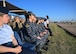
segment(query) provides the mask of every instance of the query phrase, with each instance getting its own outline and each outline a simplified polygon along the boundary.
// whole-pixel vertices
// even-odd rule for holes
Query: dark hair
[[[26,20],[26,22],[29,18],[30,15],[31,17],[31,12],[29,12],[25,14]]]
[[[49,16],[47,14],[46,18],[49,19]]]
[[[26,22],[29,18],[29,15],[25,15]]]
[[[3,16],[5,14],[1,12],[0,11],[0,16]]]
[[[44,19],[45,22],[47,19]]]

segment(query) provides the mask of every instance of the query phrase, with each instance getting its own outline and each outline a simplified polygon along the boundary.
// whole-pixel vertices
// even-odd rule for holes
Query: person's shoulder
[[[7,24],[2,25],[7,28],[12,28]]]
[[[49,21],[49,19],[46,20]]]
[[[3,24],[3,26],[5,26],[9,27],[9,25],[7,24]]]

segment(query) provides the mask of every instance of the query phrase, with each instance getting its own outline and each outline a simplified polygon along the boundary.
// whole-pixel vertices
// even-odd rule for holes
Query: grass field
[[[57,24],[51,23],[50,26],[53,33],[53,36],[51,38],[49,35],[49,39],[50,41],[48,47],[49,47],[48,51],[43,51],[44,54],[76,54],[76,38],[69,34],[61,28],[56,25]]]

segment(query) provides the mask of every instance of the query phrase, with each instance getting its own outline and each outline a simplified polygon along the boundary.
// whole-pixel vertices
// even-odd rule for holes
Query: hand
[[[47,32],[43,32],[43,34],[47,34]]]
[[[40,35],[39,37],[38,35],[37,39],[41,39]]]
[[[43,36],[43,33],[40,33],[40,36]]]
[[[46,28],[48,28],[47,25]]]
[[[20,46],[16,46],[18,47],[14,48],[14,53],[18,54],[19,53],[22,51],[22,47]]]

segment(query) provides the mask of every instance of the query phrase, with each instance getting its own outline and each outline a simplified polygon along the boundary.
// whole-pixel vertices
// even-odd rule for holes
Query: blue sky
[[[67,20],[65,21],[69,20],[73,20],[72,19],[76,20],[76,0],[7,0],[8,2],[16,6],[26,10],[29,11],[31,11],[37,15],[35,16],[39,16],[44,17],[47,15],[49,15],[51,21],[58,21]]]

